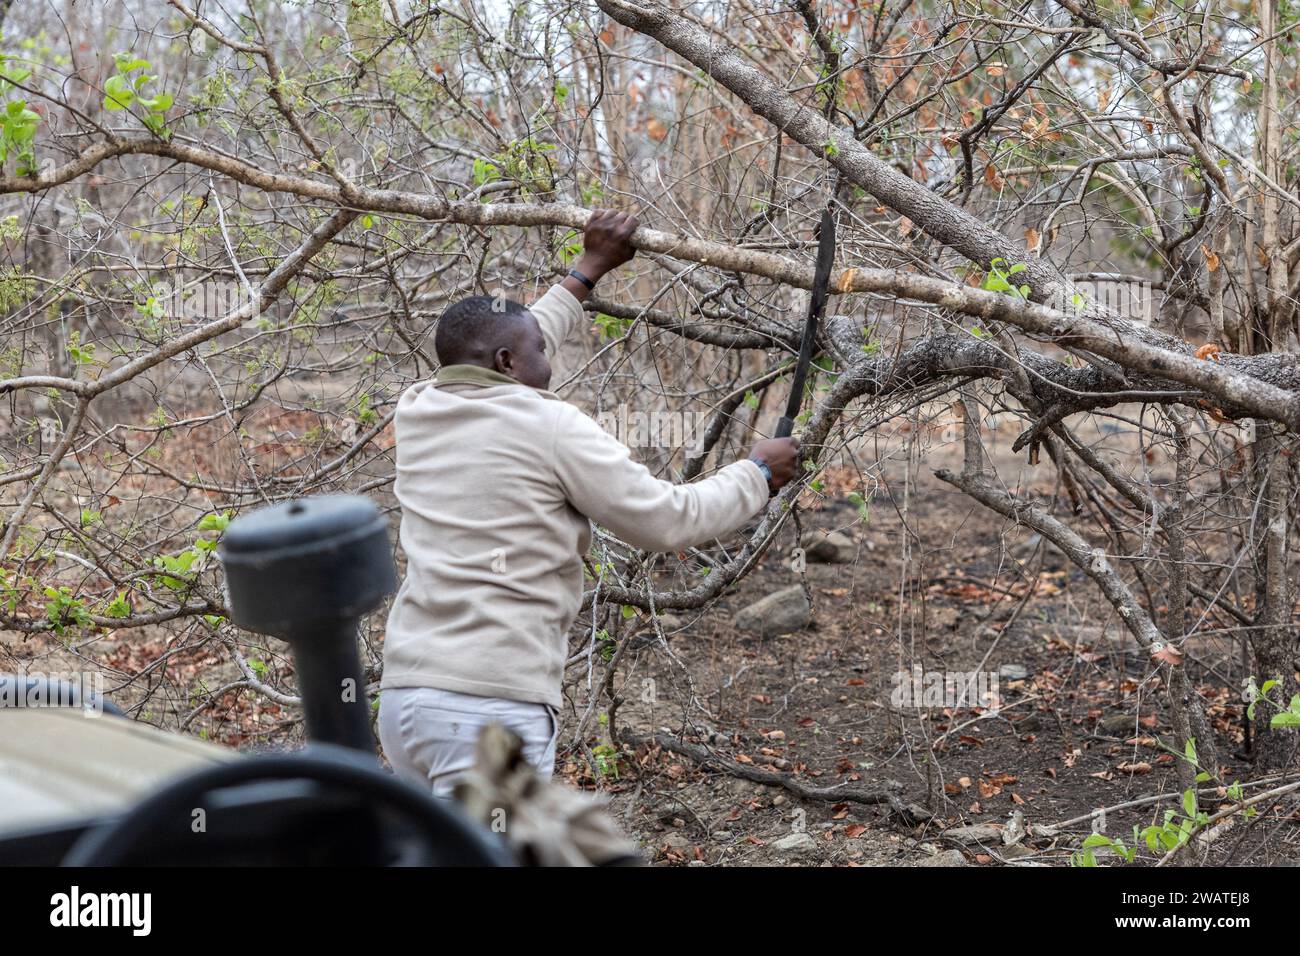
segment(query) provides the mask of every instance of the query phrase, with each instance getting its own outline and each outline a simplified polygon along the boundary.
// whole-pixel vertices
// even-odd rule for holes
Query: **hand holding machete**
[[[809,308],[786,410],[777,427],[775,437],[758,443],[751,452],[750,458],[767,467],[769,474],[769,490],[773,494],[797,475],[799,442],[791,437],[795,418],[799,415],[808,370],[815,347],[817,328],[828,298],[830,276],[833,266],[835,247],[835,226],[833,217],[829,209],[824,210],[818,228],[818,254]]]

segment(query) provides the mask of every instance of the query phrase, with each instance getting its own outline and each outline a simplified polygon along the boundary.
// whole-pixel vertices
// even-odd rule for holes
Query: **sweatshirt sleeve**
[[[583,309],[578,300],[561,285],[557,284],[549,289],[542,297],[528,307],[538,322],[544,339],[547,356],[552,358],[583,317]]]
[[[630,450],[575,407],[561,403],[552,453],[557,476],[566,498],[580,512],[635,547],[649,551],[673,551],[727,534],[743,525],[768,503],[768,488],[761,469],[752,461],[738,461],[721,469],[709,478],[681,485],[658,479],[643,465],[632,460]]]

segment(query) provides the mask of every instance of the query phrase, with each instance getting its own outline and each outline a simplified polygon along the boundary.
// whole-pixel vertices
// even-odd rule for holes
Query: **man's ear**
[[[513,354],[509,348],[503,347],[496,350],[493,356],[493,366],[495,370],[513,378],[513,365],[514,359]]]

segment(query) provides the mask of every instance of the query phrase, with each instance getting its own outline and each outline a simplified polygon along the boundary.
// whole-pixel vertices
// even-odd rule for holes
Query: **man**
[[[381,742],[396,773],[448,796],[457,778],[472,767],[477,734],[490,722],[501,722],[524,738],[525,757],[548,777],[552,773],[568,633],[582,601],[584,556],[591,542],[591,521],[597,522],[634,547],[652,551],[675,550],[729,533],[746,523],[796,471],[798,444],[792,438],[757,442],[749,459],[729,464],[707,479],[679,486],[656,478],[594,420],[549,392],[552,356],[583,317],[581,304],[600,277],[635,256],[630,240],[638,222],[626,213],[596,211],[584,229],[584,252],[567,277],[530,307],[476,296],[451,305],[440,318],[434,341],[441,367],[435,379],[416,383],[399,400],[395,423],[397,454],[395,492],[402,508],[400,539],[409,565],[387,621],[380,713]]]

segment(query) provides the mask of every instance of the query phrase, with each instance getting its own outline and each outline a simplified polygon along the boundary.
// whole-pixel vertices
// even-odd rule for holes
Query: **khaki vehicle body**
[[[79,708],[21,708],[0,709],[0,837],[28,830],[76,824],[119,814],[174,780],[240,756],[237,752],[213,743],[166,732],[142,723],[107,714],[91,716]]]

